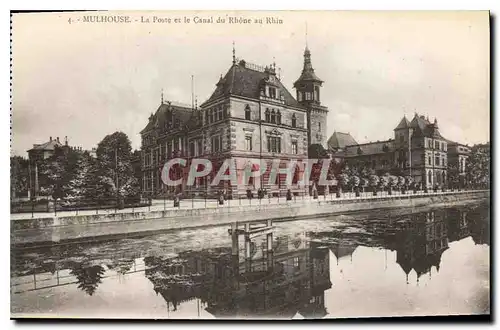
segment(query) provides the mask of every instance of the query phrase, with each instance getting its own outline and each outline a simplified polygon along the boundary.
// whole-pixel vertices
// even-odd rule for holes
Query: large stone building
[[[411,176],[414,181],[428,187],[443,186],[447,184],[448,157],[453,161],[462,162],[464,171],[465,167],[466,152],[463,146],[445,139],[440,133],[436,118],[432,123],[424,116],[415,114],[411,122],[404,116],[394,130],[394,138],[389,140],[358,144],[350,134],[335,132],[328,141],[328,148],[333,157],[354,165],[360,165],[371,168],[380,174],[387,172],[395,172],[400,175]]]
[[[142,144],[143,192],[158,195],[172,190],[181,191],[186,195],[199,194],[210,194],[224,188],[229,195],[244,195],[248,189],[256,192],[260,187],[272,194],[285,194],[288,188],[298,194],[307,192],[307,184],[299,186],[302,169],[297,169],[291,187],[285,185],[285,174],[280,174],[275,182],[269,182],[270,165],[263,176],[248,180],[248,184],[231,185],[228,180],[215,187],[208,184],[215,175],[224,160],[230,158],[235,160],[238,178],[244,177],[243,172],[256,169],[247,159],[268,160],[280,159],[282,168],[287,167],[290,160],[303,160],[307,158],[308,145],[325,143],[328,109],[321,105],[320,99],[322,82],[315,73],[311,61],[311,54],[307,46],[304,53],[304,63],[302,73],[294,84],[296,91],[296,98],[288,91],[277,74],[275,64],[263,67],[248,63],[244,60],[237,60],[233,52],[233,61],[227,73],[219,79],[211,96],[198,107],[175,105],[170,102],[162,102],[156,112],[150,116],[147,126],[141,132]],[[161,169],[167,160],[177,156],[188,158],[188,166],[181,169],[185,179],[190,161],[193,157],[210,159],[214,165],[212,173],[208,177],[196,179],[194,187],[187,187],[185,180],[180,187],[164,187],[161,178]]]

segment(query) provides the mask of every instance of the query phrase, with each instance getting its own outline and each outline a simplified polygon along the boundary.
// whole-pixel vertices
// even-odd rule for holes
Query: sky
[[[360,143],[392,138],[394,129],[404,115],[410,120],[416,112],[437,120],[442,136],[468,145],[490,141],[490,82],[489,17],[487,11],[439,12],[344,12],[340,11],[222,12],[163,12],[114,12],[30,13],[14,14],[12,21],[12,116],[11,154],[25,156],[33,144],[47,142],[50,136],[63,140],[67,135],[70,145],[91,149],[108,134],[121,130],[128,135],[134,149],[140,148],[140,132],[145,126],[149,117],[160,105],[162,89],[164,99],[179,103],[192,104],[191,76],[194,75],[194,92],[200,105],[211,95],[221,74],[225,75],[232,63],[232,45],[234,41],[236,57],[258,65],[268,65],[274,62],[281,70],[282,82],[294,96],[293,83],[300,75],[303,64],[303,53],[306,41],[312,55],[312,63],[316,73],[324,82],[321,103],[329,108],[327,127],[329,135],[335,131],[348,132]],[[86,15],[115,16],[130,16],[131,23],[83,23]],[[229,16],[252,20],[250,24],[228,24]],[[194,17],[213,18],[214,23],[193,23]],[[266,24],[266,17],[282,20],[282,24]],[[172,19],[171,23],[154,21],[155,17]],[[226,23],[216,23],[218,18],[226,18]],[[263,24],[257,23],[254,19],[263,19]],[[182,23],[173,22],[178,17]]]

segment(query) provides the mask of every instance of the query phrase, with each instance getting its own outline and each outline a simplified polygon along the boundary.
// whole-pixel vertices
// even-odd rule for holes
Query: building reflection
[[[324,291],[331,287],[329,272],[329,249],[309,240],[304,233],[293,237],[281,236],[275,239],[268,233],[263,239],[258,237],[249,240],[238,238],[234,235],[232,247],[181,252],[177,257],[172,258],[157,256],[145,257],[146,277],[154,284],[154,290],[167,301],[168,307],[175,311],[180,303],[197,298],[201,301],[201,307],[216,317],[281,317],[292,318],[298,311],[304,318],[319,318],[325,316]]]
[[[413,214],[404,219],[393,224],[388,233],[385,241],[387,249],[396,250],[397,262],[406,274],[408,281],[408,274],[413,270],[417,273],[417,282],[421,276],[428,273],[432,276],[432,266],[439,272],[443,252],[447,250],[449,242],[457,241],[471,236],[476,244],[489,244],[489,221],[483,221],[487,216],[489,220],[489,210],[482,208],[460,209],[459,208],[435,210]]]

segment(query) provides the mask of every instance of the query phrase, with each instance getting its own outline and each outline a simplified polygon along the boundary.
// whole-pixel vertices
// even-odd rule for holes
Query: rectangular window
[[[212,152],[217,152],[221,150],[222,149],[221,136],[219,135],[215,136],[213,136],[211,140],[212,144],[211,146]]]
[[[250,151],[252,151],[252,137],[250,136],[245,136],[245,150]]]
[[[189,152],[189,156],[192,157],[196,156],[195,151],[195,144],[194,142],[190,142]]]
[[[439,149],[439,141],[435,141],[435,147],[434,145],[435,149]]]
[[[198,146],[197,147],[197,155],[201,155],[203,154],[203,150],[202,141],[200,138],[197,142]]]
[[[295,268],[299,268],[300,264],[299,261],[299,257],[294,257],[293,261],[293,265]]]
[[[298,154],[298,150],[297,141],[292,141],[292,154]]]
[[[432,165],[432,159],[430,155],[428,158],[428,165]]]
[[[268,136],[268,152],[274,152],[281,153],[281,138],[279,137],[272,136]]]
[[[440,166],[440,157],[439,156],[435,156],[435,164],[436,166]]]

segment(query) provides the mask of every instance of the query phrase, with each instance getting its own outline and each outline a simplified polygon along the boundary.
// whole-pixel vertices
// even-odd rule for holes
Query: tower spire
[[[236,64],[235,48],[235,43],[233,40],[232,45],[232,58],[233,64]]]

